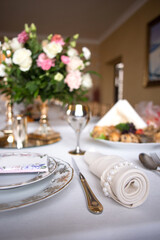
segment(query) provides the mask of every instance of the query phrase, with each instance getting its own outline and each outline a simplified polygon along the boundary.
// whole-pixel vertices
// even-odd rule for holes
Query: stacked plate
[[[22,207],[30,205],[41,201],[50,197],[63,190],[71,181],[73,177],[73,170],[71,166],[66,162],[59,159],[54,159],[53,157],[47,156],[47,171],[41,172],[40,171],[34,172],[4,173],[0,173],[0,196],[1,194],[0,203],[0,211],[4,211],[8,210]],[[45,156],[37,153],[4,153],[0,155],[0,160],[4,163],[6,159],[12,158],[14,163],[14,159],[21,161],[24,159],[28,158],[30,162],[35,159],[41,159]]]

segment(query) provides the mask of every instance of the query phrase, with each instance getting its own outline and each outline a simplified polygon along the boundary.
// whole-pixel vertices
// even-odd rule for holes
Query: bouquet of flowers
[[[85,96],[87,92],[92,86],[92,80],[90,74],[92,71],[85,72],[85,68],[90,64],[91,51],[85,47],[82,48],[82,52],[80,54],[76,49],[76,42],[79,36],[77,34],[64,40],[61,35],[56,34],[54,35],[50,35],[40,43],[37,37],[36,26],[32,23],[31,25],[25,24],[24,30],[16,37],[10,40],[6,37],[4,37],[4,43],[0,45],[0,83],[1,93],[9,96],[12,102],[20,103],[23,102],[30,103],[39,96],[43,102],[54,98],[66,103],[72,103],[76,101],[82,101],[87,100]]]

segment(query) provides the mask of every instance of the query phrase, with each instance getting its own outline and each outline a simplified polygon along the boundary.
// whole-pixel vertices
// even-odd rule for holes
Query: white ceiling
[[[38,34],[47,36],[51,33],[58,33],[66,37],[78,33],[80,34],[80,40],[90,43],[99,43],[105,39],[110,34],[123,23],[141,7],[148,0],[0,0],[0,35],[2,36],[6,35],[9,37],[13,37],[18,33],[23,30],[24,23],[30,23],[34,22],[36,25],[38,30]]]

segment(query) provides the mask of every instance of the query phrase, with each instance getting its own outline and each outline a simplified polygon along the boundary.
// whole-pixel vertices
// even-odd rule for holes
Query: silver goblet
[[[27,136],[27,118],[19,114],[19,115],[16,116],[13,122],[13,133],[15,140],[17,144],[17,148],[19,149],[23,148],[24,141],[26,140]]]
[[[87,124],[90,119],[90,112],[89,107],[85,104],[71,104],[67,106],[66,115],[67,121],[71,127],[72,127],[76,134],[76,146],[75,150],[69,151],[70,154],[81,155],[82,155],[86,152],[80,149],[80,136],[81,132]]]

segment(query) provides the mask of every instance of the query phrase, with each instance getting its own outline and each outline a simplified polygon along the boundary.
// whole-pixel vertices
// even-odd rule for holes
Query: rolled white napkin
[[[117,202],[126,207],[131,208],[137,207],[144,203],[148,196],[149,192],[149,182],[145,174],[132,163],[126,161],[118,156],[106,156],[99,153],[91,152],[85,152],[84,159],[89,166],[89,170],[96,175],[100,179],[102,188],[105,195],[113,199]]]
[[[127,100],[119,100],[101,119],[96,125],[99,126],[107,126],[116,125],[120,123],[132,122],[135,126],[137,129],[142,128],[142,129],[146,127],[147,127],[147,125],[144,120],[143,120],[129,103]]]

